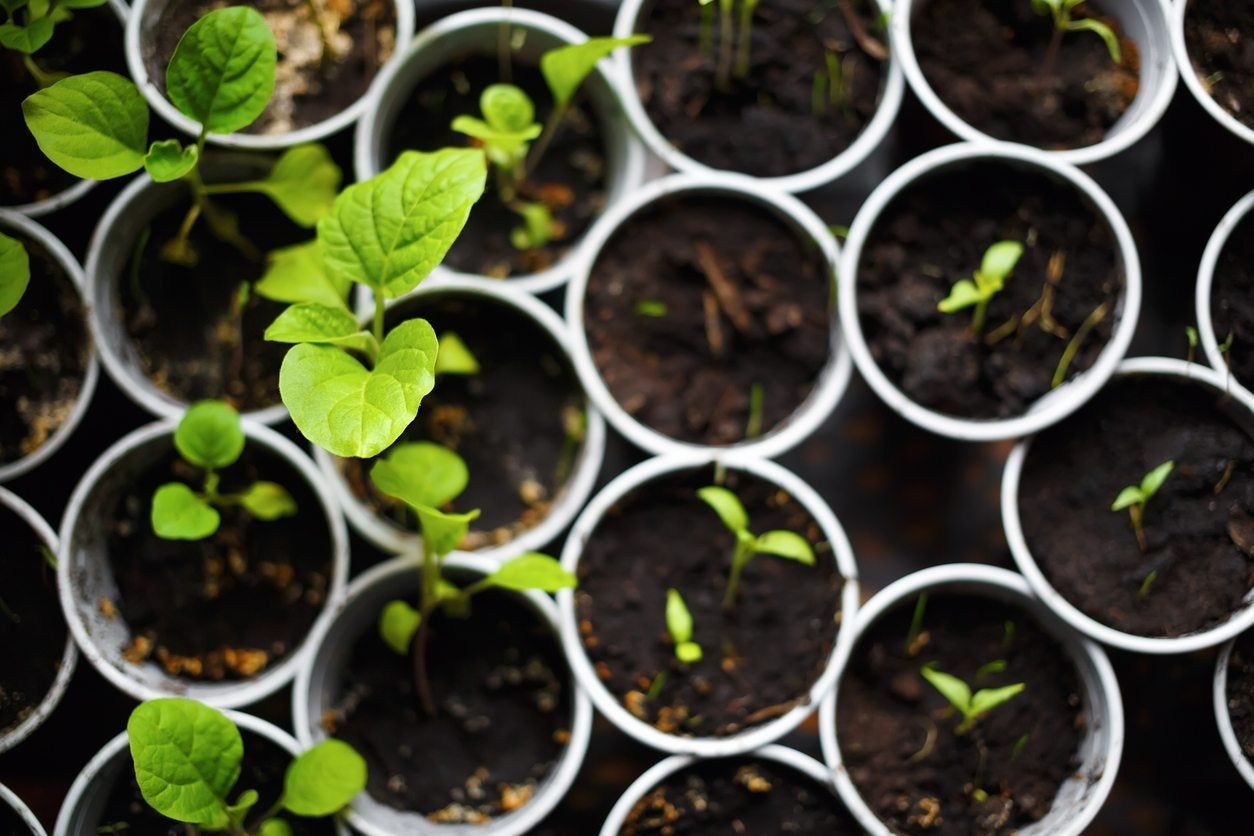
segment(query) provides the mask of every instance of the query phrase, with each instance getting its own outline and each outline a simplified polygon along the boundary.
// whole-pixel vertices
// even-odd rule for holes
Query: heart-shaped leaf
[[[160,486],[154,494],[151,510],[151,522],[155,533],[161,538],[171,540],[202,540],[214,534],[219,529],[220,517],[218,511],[203,500],[185,484],[176,482]]]
[[[276,43],[263,16],[252,7],[232,6],[210,12],[190,26],[178,43],[170,60],[166,75],[166,88],[170,101],[185,115],[201,124],[208,132],[226,134],[235,132],[249,125],[261,115],[270,99],[275,85]]]
[[[351,746],[339,740],[330,739],[322,742],[298,756],[288,767],[284,783],[283,802],[286,809],[300,816],[319,817],[332,815],[347,805],[365,786],[367,778],[367,763]]]
[[[370,472],[371,480],[379,490],[414,507],[425,506],[438,508],[453,500],[465,490],[469,477],[467,465],[457,453],[433,442],[422,441],[396,445],[385,459],[377,460]]]
[[[21,105],[25,121],[43,153],[57,165],[74,176],[91,179],[110,179],[135,172],[143,166],[147,145],[149,115],[148,106],[131,80],[111,72],[91,72],[63,79],[29,96]]]
[[[153,180],[160,183],[176,181],[187,175],[196,165],[199,159],[199,151],[196,145],[184,146],[178,141],[173,139],[153,142],[144,160],[144,167]]]
[[[388,646],[399,655],[407,655],[413,638],[421,623],[421,614],[407,602],[402,600],[392,600],[385,605],[379,616],[378,629],[380,635]]]
[[[181,456],[190,463],[200,467],[220,469],[233,464],[243,452],[246,440],[238,413],[229,405],[220,401],[201,401],[190,407],[181,420],[175,433],[174,442]]]

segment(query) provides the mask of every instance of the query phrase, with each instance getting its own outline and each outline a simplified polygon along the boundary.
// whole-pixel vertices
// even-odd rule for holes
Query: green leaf
[[[1142,479],[1140,487],[1146,502],[1154,496],[1162,486],[1174,468],[1174,460],[1167,460],[1152,470]]]
[[[692,616],[681,594],[677,589],[672,588],[668,590],[665,617],[668,631],[677,646],[692,640],[694,626]]]
[[[355,317],[344,308],[312,303],[300,303],[286,308],[265,331],[264,338],[268,341],[286,343],[312,343],[342,346],[372,356],[377,344],[372,334],[361,330]]]
[[[479,373],[480,367],[476,358],[460,337],[455,332],[445,332],[439,339],[437,360],[435,370],[437,376],[446,374],[471,376]]]
[[[717,486],[709,486],[697,490],[698,497],[714,510],[728,529],[736,534],[747,532],[749,524],[748,514],[737,496],[731,491],[725,488]]]
[[[30,274],[29,256],[23,244],[16,239],[0,232],[0,316],[4,316],[15,308],[23,296],[29,284]]]
[[[366,286],[390,299],[414,289],[442,260],[462,230],[474,203],[483,195],[487,169],[482,151],[470,149],[446,149],[432,153],[405,152],[389,170],[367,181],[348,187],[336,200],[329,215],[318,222],[318,235],[329,271]]]
[[[142,703],[133,710],[126,727],[137,781],[144,799],[155,810],[168,818],[214,830],[224,830],[229,824],[228,804],[225,800],[240,775],[244,744],[236,726],[221,713],[197,702],[185,699],[159,699]]]
[[[261,115],[270,99],[275,85],[276,49],[275,41],[263,16],[250,6],[234,6],[210,12],[191,25],[179,41],[169,62],[166,77],[166,88],[170,101],[185,115],[198,122],[210,133],[229,134],[248,126]]]
[[[351,283],[343,277],[334,275],[325,270],[320,246],[317,239],[272,251],[268,254],[268,268],[263,277],[252,287],[258,294],[273,301],[288,303],[308,302],[348,310],[346,300]]]
[[[312,228],[329,212],[339,191],[342,175],[327,149],[320,144],[306,144],[291,148],[284,152],[265,179],[230,186],[230,191],[254,191],[268,195],[292,221],[305,228]]]
[[[994,278],[1003,281],[1014,269],[1024,252],[1024,246],[1016,241],[1001,241],[991,246],[984,255],[978,272],[985,278]]]
[[[91,179],[109,179],[133,173],[143,166],[146,153],[149,113],[147,105],[135,85],[127,79],[111,72],[91,72],[63,79],[29,96],[22,105],[25,121],[43,153],[57,165],[74,176]]]
[[[541,70],[558,107],[568,105],[587,76],[595,67],[598,62],[620,47],[628,47],[651,42],[651,37],[644,35],[633,35],[625,38],[600,37],[590,39],[583,43],[558,48],[545,53],[541,58]]]
[[[180,422],[174,436],[174,443],[181,456],[188,462],[199,467],[217,469],[228,467],[236,461],[243,452],[246,440],[238,413],[226,402],[209,400],[199,402],[189,408]]]
[[[285,820],[277,818],[271,818],[263,821],[260,826],[257,836],[293,836],[293,832],[291,827]]]
[[[178,180],[185,176],[196,166],[199,159],[199,148],[194,145],[183,147],[179,141],[173,139],[153,142],[142,164],[154,181],[161,183]]]
[[[497,83],[486,87],[480,97],[480,107],[486,122],[492,129],[506,133],[514,133],[536,131],[532,139],[539,135],[540,126],[535,124],[535,110],[532,100],[523,90],[514,85]]]
[[[110,0],[58,0],[57,5],[70,9],[80,10],[85,9],[96,8],[107,4]]]
[[[404,600],[393,600],[388,602],[380,612],[378,624],[378,632],[388,646],[399,655],[407,655],[413,638],[421,623],[421,614]]]
[[[370,472],[371,480],[378,489],[389,496],[399,499],[412,507],[423,506],[437,508],[450,502],[462,493],[468,484],[469,474],[465,462],[457,453],[433,442],[420,441],[400,444],[393,448],[386,458],[376,461]]]
[[[961,279],[954,284],[949,295],[936,306],[941,313],[953,313],[984,301],[984,296],[971,279]]]
[[[250,515],[259,520],[271,521],[297,514],[298,509],[294,499],[282,485],[267,481],[259,481],[252,484],[239,498],[241,504]]]
[[[346,806],[366,786],[367,768],[365,760],[348,744],[336,739],[328,739],[299,755],[289,766],[285,775],[283,799],[285,808],[295,814],[308,817],[330,816]]]
[[[554,232],[554,225],[552,215],[548,206],[542,202],[516,201],[511,208],[523,219],[524,225],[511,230],[510,243],[515,249],[524,250],[546,246],[552,239]]]
[[[54,32],[55,22],[51,17],[41,17],[24,26],[11,22],[0,25],[0,45],[12,50],[27,54],[35,53],[50,41]]]
[[[231,817],[233,821],[241,821],[259,800],[259,794],[256,790],[248,789],[241,794],[234,804],[228,805],[228,813]]]
[[[434,554],[442,557],[456,550],[469,531],[470,523],[478,517],[480,512],[476,509],[466,513],[445,513],[433,508],[419,505],[414,507],[420,523],[425,548]]]
[[[957,677],[942,672],[930,666],[925,666],[920,671],[921,675],[965,717],[971,716],[971,693],[967,684]]]
[[[550,556],[530,551],[507,561],[484,579],[488,585],[516,591],[535,590],[551,593],[563,589],[577,587],[577,579],[573,574],[564,569],[558,561]]]
[[[970,704],[970,714],[974,716],[982,715],[1005,703],[1023,691],[1026,687],[1024,683],[1017,683],[1012,685],[991,689],[985,689],[978,691],[972,696]]]
[[[1111,506],[1111,511],[1120,511],[1134,505],[1143,505],[1148,499],[1138,486],[1129,486],[1122,489]]]
[[[678,643],[675,648],[675,654],[677,659],[686,664],[692,664],[699,661],[703,658],[703,651],[699,644],[690,641]]]
[[[803,537],[793,532],[785,530],[773,530],[760,535],[756,541],[755,551],[759,553],[765,553],[793,560],[808,565],[815,565],[815,556],[809,542]]]
[[[184,483],[173,482],[160,486],[154,494],[150,514],[153,530],[161,539],[194,541],[205,539],[216,532],[220,524],[219,512],[202,499]]]

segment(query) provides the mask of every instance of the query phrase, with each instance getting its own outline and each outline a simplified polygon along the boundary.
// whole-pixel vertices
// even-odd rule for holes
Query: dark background
[[[966,445],[933,437],[905,423],[876,400],[857,376],[837,411],[811,439],[780,460],[812,484],[833,507],[853,542],[866,596],[913,570],[946,562],[973,561],[1013,567],[1002,534],[998,496],[1001,468],[1011,444]],[[1117,198],[1139,244],[1146,293],[1132,355],[1186,355],[1185,327],[1194,323],[1193,285],[1205,243],[1223,214],[1254,185],[1254,151],[1213,122],[1181,84],[1165,119],[1147,138],[1112,163],[1087,169]],[[1220,744],[1210,700],[1215,651],[1155,659],[1109,650],[1123,690],[1128,729],[1123,762],[1114,792],[1089,833],[1105,836],[1151,836],[1249,833],[1251,795]],[[98,748],[122,729],[133,703],[81,661],[64,701],[45,725],[15,749],[0,756],[0,776],[50,828],[71,781]],[[39,469],[5,486],[32,502],[56,528],[72,488],[94,459],[118,438],[149,420],[103,373],[90,411],[69,442]],[[542,829],[553,836],[585,836],[596,833],[616,798],[639,773],[662,757],[631,741],[600,718],[577,784]],[[71,208],[41,220],[83,260],[96,221],[121,185],[103,184]],[[954,139],[920,107],[908,88],[896,132],[895,165]],[[520,2],[516,4],[553,13],[595,35],[611,33],[614,6],[604,0]],[[829,223],[848,225],[865,194],[836,190],[804,196]],[[611,431],[601,484],[643,457]],[[289,728],[288,689],[249,710]],[[813,719],[783,742],[821,759]],[[351,557],[355,574],[386,558],[356,536]],[[417,1],[420,28],[440,13],[483,4]],[[347,176],[351,169],[351,132],[329,141]],[[560,291],[545,298],[560,310]],[[3,130],[20,130],[20,123],[6,121]],[[290,424],[282,431],[300,441]]]

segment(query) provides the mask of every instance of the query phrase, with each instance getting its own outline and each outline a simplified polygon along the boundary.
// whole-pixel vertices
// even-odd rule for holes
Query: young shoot
[[[701,53],[716,60],[716,86],[722,93],[730,90],[732,78],[743,79],[748,76],[751,63],[752,30],[753,18],[760,0],[717,0],[719,22],[717,39],[714,33],[714,0],[698,0],[701,13],[700,44]]]
[[[734,606],[740,577],[744,567],[757,554],[768,554],[796,561],[811,566],[815,564],[815,555],[808,541],[800,535],[787,530],[771,530],[757,536],[749,530],[749,517],[742,503],[732,491],[719,486],[708,486],[698,490],[698,497],[715,511],[736,540],[729,579],[723,601],[723,609],[728,610]]]
[[[1144,508],[1162,486],[1174,468],[1174,461],[1168,460],[1151,470],[1143,477],[1138,485],[1124,487],[1111,505],[1111,511],[1116,512],[1127,509],[1140,550],[1144,553],[1148,548],[1143,526]]]
[[[955,729],[955,733],[960,735],[968,733],[976,726],[977,722],[994,709],[1003,705],[1026,689],[1025,683],[1016,683],[1011,685],[972,692],[971,687],[958,677],[940,671],[934,665],[930,664],[921,668],[920,673],[958,712],[963,719]]]
[[[191,407],[181,420],[174,435],[174,445],[181,458],[188,464],[203,471],[203,479],[198,491],[180,481],[163,484],[154,493],[150,515],[154,532],[165,540],[201,540],[213,535],[221,525],[219,509],[239,507],[257,520],[272,521],[297,513],[296,503],[286,489],[274,482],[257,481],[238,493],[220,493],[220,471],[234,464],[243,452],[246,441],[238,413],[225,402],[203,401]]]
[[[438,351],[435,372],[437,376],[444,375],[473,376],[479,374],[480,368],[478,360],[460,337],[455,332],[446,332],[438,338]]]
[[[1024,251],[1023,245],[1015,241],[1002,241],[992,245],[984,254],[979,268],[972,277],[959,280],[953,285],[948,296],[938,304],[937,309],[943,313],[954,313],[974,306],[971,326],[972,333],[979,335],[983,329],[988,306],[993,297],[1004,288],[1005,282],[1015,268]]]
[[[1073,12],[1086,0],[1032,0],[1032,8],[1036,14],[1051,17],[1054,25],[1054,32],[1045,57],[1044,70],[1047,74],[1052,71],[1064,34],[1068,32],[1089,31],[1099,36],[1105,44],[1111,59],[1116,64],[1121,63],[1122,57],[1121,48],[1117,35],[1108,25],[1094,18],[1073,18]]]
[[[294,757],[285,770],[281,795],[261,813],[254,810],[261,798],[255,787],[236,791],[244,756],[244,744],[239,728],[221,712],[190,699],[168,698],[143,702],[132,711],[126,728],[136,781],[145,802],[163,817],[189,825],[188,831],[226,832],[234,836],[290,836],[292,830],[283,813],[306,818],[333,817],[366,787],[367,763],[349,744],[330,738]],[[127,832],[126,824],[115,823],[113,832]]]
[[[64,73],[51,72],[41,68],[35,59],[35,55],[53,38],[56,25],[69,21],[75,12],[105,5],[109,0],[5,0],[0,3],[0,8],[4,13],[4,23],[0,24],[0,47],[20,54],[23,66],[39,87],[46,87],[65,77]]]
[[[30,269],[29,256],[23,244],[16,239],[0,232],[0,318],[15,309],[25,293],[30,281]]]
[[[690,612],[681,594],[677,589],[671,588],[668,592],[665,613],[667,628],[674,645],[674,652],[676,659],[685,664],[691,664],[702,660],[703,654],[701,646],[693,640],[694,623]]]
[[[1193,363],[1195,359],[1197,350],[1199,343],[1199,335],[1197,329],[1192,326],[1186,326],[1185,330],[1188,349],[1187,348],[1186,362]]]

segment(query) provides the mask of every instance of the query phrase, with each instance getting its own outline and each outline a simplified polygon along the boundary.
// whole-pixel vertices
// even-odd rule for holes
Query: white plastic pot
[[[584,442],[566,483],[544,520],[506,543],[477,550],[476,555],[499,560],[542,549],[564,531],[590,496],[603,461],[606,435],[604,418],[589,402],[586,409],[587,423]],[[570,358],[570,332],[550,307],[533,296],[509,288],[461,278],[451,278],[435,284],[425,284],[403,298],[389,302],[389,311],[443,295],[484,299],[485,304],[507,306],[521,318],[527,319],[547,333],[562,353]],[[375,513],[369,504],[357,496],[345,478],[336,458],[314,444],[313,454],[324,477],[355,531],[381,550],[392,553],[417,552],[421,547],[421,535]],[[367,327],[371,314],[363,314],[363,327]]]
[[[0,803],[12,808],[30,831],[31,836],[47,836],[41,824],[32,812],[14,792],[4,785],[0,783]],[[10,836],[23,836],[15,833]]]
[[[674,439],[650,427],[627,412],[615,399],[594,363],[585,326],[584,305],[590,278],[603,248],[620,228],[653,203],[675,197],[707,197],[712,195],[760,206],[776,216],[800,238],[814,246],[824,260],[832,282],[836,282],[839,247],[820,217],[793,196],[767,188],[761,181],[735,174],[676,175],[650,182],[626,200],[609,208],[589,231],[579,251],[576,270],[567,289],[564,312],[572,334],[571,346],[575,367],[590,398],[614,428],[634,444],[652,455],[717,456],[727,461],[776,457],[802,443],[830,416],[846,390],[853,366],[834,310],[831,314],[831,342],[828,360],[809,396],[788,419],[759,437],[727,446],[705,445]]]
[[[134,665],[121,655],[131,636],[129,627],[120,616],[106,617],[98,609],[101,598],[117,600],[117,587],[107,556],[109,530],[101,512],[105,497],[124,488],[133,476],[170,452],[178,419],[170,419],[143,426],[119,440],[99,457],[79,482],[70,498],[60,532],[58,585],[61,602],[74,638],[86,659],[113,685],[138,700],[170,696],[191,698],[218,708],[235,708],[255,703],[286,685],[307,662],[313,646],[308,638],[276,664],[249,679],[221,682],[196,682],[169,675],[154,661]],[[343,597],[350,564],[347,530],[334,498],[312,462],[293,443],[269,428],[245,420],[242,425],[249,444],[279,458],[308,486],[318,499],[317,508],[301,508],[300,514],[321,516],[329,530],[332,563],[324,607],[311,628],[311,633],[330,620]]]
[[[1248,144],[1254,145],[1254,129],[1244,124],[1220,105],[1205,88],[1193,65],[1185,39],[1185,21],[1192,4],[1191,0],[1173,0],[1170,12],[1170,37],[1175,60],[1186,87],[1197,101],[1212,118],[1230,132]]]
[[[1246,756],[1237,738],[1228,707],[1227,684],[1230,659],[1237,639],[1233,639],[1223,646],[1218,656],[1213,683],[1213,702],[1219,734],[1224,747],[1240,775],[1250,787],[1254,790],[1254,765]]]
[[[981,596],[1020,607],[1056,640],[1075,665],[1081,685],[1086,734],[1078,752],[1080,765],[1060,787],[1049,814],[1042,820],[1016,832],[1021,836],[1080,836],[1100,810],[1115,783],[1124,745],[1124,717],[1118,680],[1102,648],[1072,632],[1032,595],[1032,591],[1020,576],[1004,569],[979,564],[947,564],[918,571],[894,582],[871,598],[864,606],[856,621],[854,645],[884,613],[924,592],[943,591]],[[840,681],[820,709],[820,735],[823,752],[838,792],[868,834],[887,836],[890,832],[861,797],[844,766],[837,733]],[[843,664],[840,672],[842,679],[846,669]]]
[[[525,43],[512,54],[525,60],[538,62],[540,55],[551,49],[588,40],[583,32],[554,17],[528,10],[509,7],[473,9],[447,16],[420,32],[406,53],[387,65],[373,84],[363,119],[358,123],[355,141],[355,168],[359,181],[375,176],[390,165],[388,139],[415,87],[447,62],[471,51],[495,56],[503,24],[526,33]],[[644,150],[628,129],[622,117],[623,101],[604,63],[585,80],[580,95],[586,98],[598,119],[606,145],[606,212],[634,192],[644,180],[645,160]],[[535,293],[543,293],[565,284],[574,270],[574,248],[571,252],[541,272],[501,280],[460,272],[444,265],[434,268],[427,282],[458,278]]]
[[[1172,99],[1177,83],[1171,44],[1169,0],[1106,0],[1101,8],[1118,22],[1125,35],[1137,44],[1139,52],[1139,91],[1127,110],[1111,128],[1103,140],[1093,145],[1072,149],[1043,152],[1058,160],[1075,165],[1089,165],[1112,157],[1125,151],[1142,139],[1161,119]],[[894,53],[902,65],[907,82],[929,112],[949,130],[963,140],[1000,142],[965,122],[945,104],[932,87],[919,65],[914,49],[911,27],[914,12],[929,0],[895,0],[890,25]]]
[[[1240,607],[1224,622],[1197,632],[1177,637],[1154,637],[1132,634],[1111,627],[1082,612],[1051,585],[1038,565],[1025,538],[1019,514],[1019,487],[1025,460],[1030,453],[1032,438],[1018,442],[1007,461],[1002,480],[1001,498],[1003,525],[1012,556],[1036,596],[1059,617],[1076,630],[1093,639],[1107,645],[1136,653],[1151,654],[1172,654],[1192,652],[1218,645],[1254,625],[1254,589],[1248,591]],[[1156,376],[1179,379],[1209,387],[1219,394],[1226,393],[1254,418],[1254,397],[1242,389],[1227,386],[1223,375],[1207,367],[1169,358],[1145,357],[1126,360],[1118,368],[1118,376]]]
[[[292,712],[296,736],[306,746],[312,746],[327,738],[323,725],[323,714],[334,706],[354,643],[365,633],[376,630],[379,612],[389,600],[417,595],[420,581],[420,559],[402,555],[377,566],[355,579],[333,619],[320,625],[310,634],[314,650],[310,663],[301,668],[292,692]],[[573,690],[570,739],[557,764],[524,805],[483,825],[436,824],[417,812],[401,811],[375,800],[366,792],[358,794],[346,816],[354,829],[368,836],[521,836],[544,819],[564,797],[578,773],[588,747],[592,725],[592,708],[583,690]],[[479,556],[454,553],[445,560],[445,574],[479,577],[494,571],[498,564]],[[554,630],[558,630],[558,616],[552,600],[542,592],[518,592]]]
[[[1198,336],[1206,358],[1210,365],[1223,376],[1230,378],[1230,384],[1249,394],[1249,387],[1230,374],[1216,335],[1212,315],[1211,298],[1214,280],[1214,273],[1224,249],[1234,232],[1254,207],[1254,192],[1250,192],[1227,212],[1210,237],[1199,266],[1195,296],[1196,316],[1198,324]]]
[[[78,398],[73,409],[63,422],[36,451],[19,459],[6,463],[0,463],[0,483],[15,478],[36,468],[60,448],[82,420],[92,399],[99,376],[99,366],[93,330],[90,326],[92,305],[85,291],[86,281],[83,271],[77,260],[64,244],[43,226],[27,217],[11,211],[0,210],[0,230],[27,237],[39,243],[57,263],[78,293],[83,307],[84,323],[84,337],[89,340],[89,354]]]
[[[908,421],[933,433],[962,441],[988,441],[1009,439],[1031,434],[1062,420],[1094,396],[1114,372],[1129,347],[1135,331],[1141,303],[1142,281],[1137,247],[1127,223],[1109,196],[1086,174],[1050,154],[1024,146],[992,143],[962,143],[934,149],[901,166],[870,195],[852,224],[842,255],[839,288],[839,308],[842,327],[856,366],[878,397]],[[881,214],[908,187],[942,169],[980,161],[993,161],[1009,166],[1038,170],[1077,190],[1109,226],[1116,241],[1124,273],[1124,288],[1113,333],[1092,367],[1038,399],[1026,413],[1009,419],[969,419],[938,412],[913,401],[883,372],[873,358],[862,330],[857,301],[859,264],[863,249]]]
[[[615,804],[600,831],[600,836],[617,836],[631,811],[652,790],[671,776],[700,762],[699,758],[683,755],[672,755],[651,767],[632,783]],[[800,773],[833,791],[830,777],[824,765],[807,755],[781,745],[769,745],[744,756],[783,766]]]
[[[127,732],[122,731],[101,748],[76,777],[62,806],[54,828],[53,836],[96,836],[111,793],[119,780],[126,780],[127,772],[133,769]],[[287,733],[272,724],[254,716],[233,711],[223,711],[225,715],[243,732],[255,734],[276,744],[296,756],[305,749]],[[349,836],[349,831],[341,821],[336,821],[337,836]],[[250,789],[242,786],[235,790]]]
[[[562,565],[576,575],[584,547],[593,536],[604,515],[625,496],[661,477],[689,470],[719,466],[749,474],[782,488],[812,516],[832,549],[831,555],[843,580],[840,604],[841,619],[834,645],[824,669],[800,704],[772,720],[726,737],[687,737],[663,732],[629,712],[599,678],[582,642],[572,589],[560,590],[557,595],[564,652],[576,678],[599,712],[624,733],[647,746],[666,753],[716,757],[740,755],[777,741],[805,721],[835,683],[837,672],[852,647],[852,625],[859,607],[858,571],[852,547],[834,513],[814,489],[790,471],[773,462],[763,460],[672,456],[649,459],[625,471],[599,492],[576,521],[563,550]],[[658,555],[640,555],[640,560],[656,560]]]
[[[156,26],[162,12],[171,0],[135,0],[126,28],[125,45],[127,62],[131,76],[152,109],[165,121],[192,138],[198,136],[201,128],[199,123],[183,114],[166,97],[156,80],[150,77],[144,55],[144,45],[154,40]],[[306,127],[280,134],[254,134],[239,132],[227,135],[209,133],[208,142],[222,147],[255,150],[276,150],[321,140],[351,125],[358,120],[366,109],[367,91],[351,105],[330,118]],[[395,45],[392,55],[380,70],[381,74],[409,44],[414,32],[414,7],[411,0],[394,0],[395,22]]]

